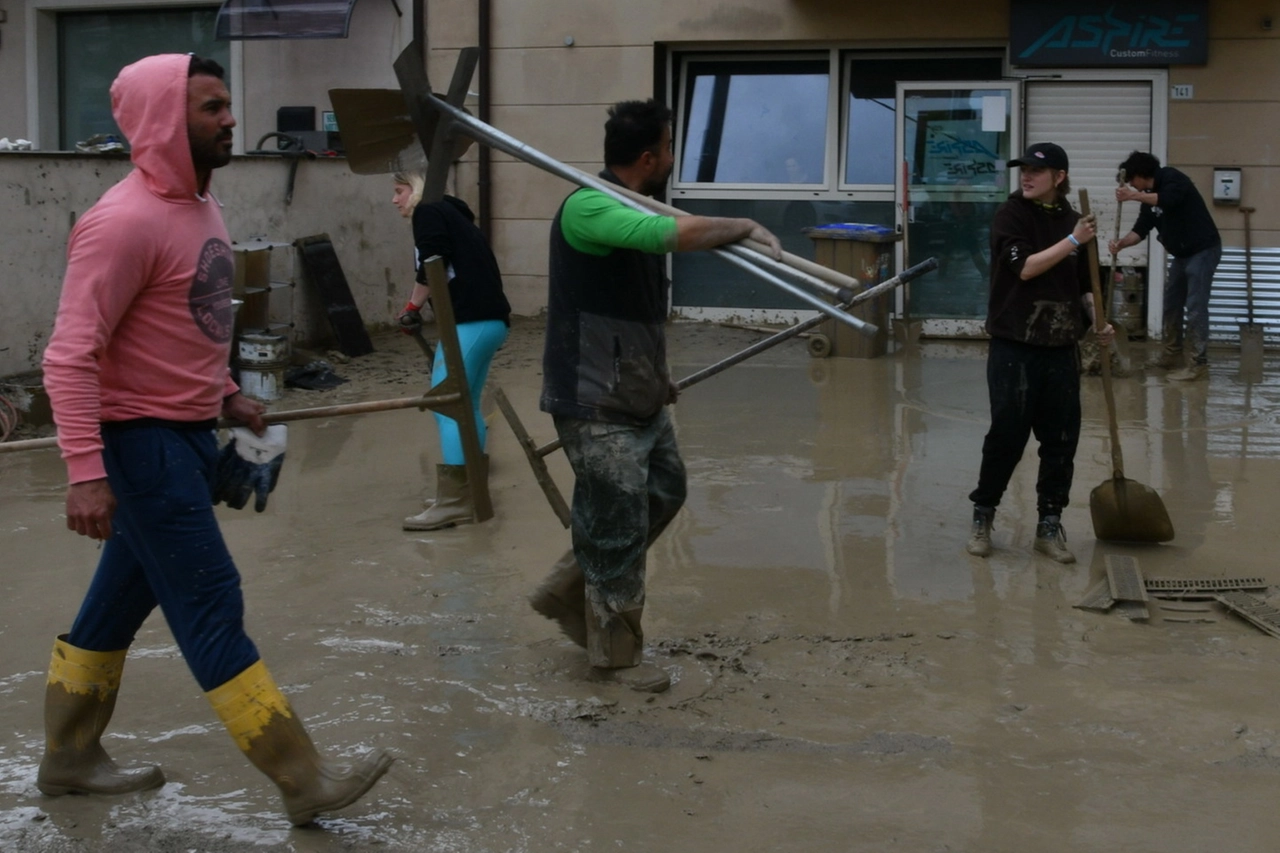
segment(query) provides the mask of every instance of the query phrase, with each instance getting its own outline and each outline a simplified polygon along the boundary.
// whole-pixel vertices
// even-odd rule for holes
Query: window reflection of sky
[[[824,183],[828,75],[824,74],[734,74],[730,76],[717,151],[703,152],[708,135],[714,135],[712,108],[716,75],[705,74],[694,77],[680,180],[697,182],[701,155],[715,157],[714,183],[784,184],[789,183]]]

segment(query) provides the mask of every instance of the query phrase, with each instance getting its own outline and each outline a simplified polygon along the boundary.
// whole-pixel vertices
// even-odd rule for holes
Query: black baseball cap
[[[1069,163],[1067,155],[1063,148],[1053,143],[1037,143],[1030,146],[1020,158],[1010,160],[1007,165],[1011,167],[1018,166],[1046,167],[1065,171],[1069,171]]]

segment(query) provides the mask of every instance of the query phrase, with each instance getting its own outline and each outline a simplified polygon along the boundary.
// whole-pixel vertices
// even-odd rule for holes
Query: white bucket
[[[284,335],[262,334],[244,334],[237,339],[238,349],[238,364],[243,367],[273,366],[287,364],[290,353],[288,340]]]
[[[270,402],[280,399],[284,390],[284,374],[289,358],[289,341],[285,336],[269,334],[244,334],[237,339],[237,363],[239,370],[241,391],[247,396],[263,402]]]
[[[239,383],[241,391],[244,395],[262,402],[272,402],[280,399],[283,393],[285,383],[284,376],[285,371],[283,365],[277,367],[262,369],[253,369],[242,366],[239,371]]]

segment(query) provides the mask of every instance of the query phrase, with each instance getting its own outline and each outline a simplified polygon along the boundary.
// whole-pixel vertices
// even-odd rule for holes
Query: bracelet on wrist
[[[1074,246],[1078,247],[1081,245],[1079,240],[1072,234],[1068,234],[1066,239]]]

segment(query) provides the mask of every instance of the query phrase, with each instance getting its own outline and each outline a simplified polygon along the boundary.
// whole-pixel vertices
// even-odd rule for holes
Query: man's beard
[[[193,162],[197,170],[211,170],[223,167],[229,163],[231,158],[231,151],[229,147],[224,147],[224,143],[228,141],[227,137],[221,137],[210,141],[206,144],[190,146]]]

